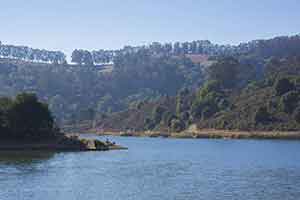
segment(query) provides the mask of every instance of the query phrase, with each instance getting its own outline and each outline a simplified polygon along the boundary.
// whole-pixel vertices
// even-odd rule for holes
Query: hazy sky
[[[110,49],[119,48],[125,45],[138,45],[156,41],[162,42],[185,41],[207,39],[217,43],[234,44],[244,41],[261,38],[268,38],[280,35],[291,35],[300,33],[300,0],[171,0],[64,0],[0,0],[0,17],[1,21],[0,40],[4,43],[26,45],[38,48],[45,48],[53,50],[60,50],[69,53],[75,48],[96,49]]]

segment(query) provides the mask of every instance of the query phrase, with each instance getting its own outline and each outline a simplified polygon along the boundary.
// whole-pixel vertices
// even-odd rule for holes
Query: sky
[[[61,50],[69,55],[74,49],[79,48],[91,50],[96,49],[117,49],[127,45],[139,45],[148,44],[155,41],[166,42],[201,40],[210,40],[215,43],[222,44],[236,44],[256,39],[271,38],[275,36],[300,34],[300,0],[171,0],[8,0],[0,0],[0,17],[1,21],[0,40],[5,44],[24,45],[36,48],[43,48],[51,50]]]

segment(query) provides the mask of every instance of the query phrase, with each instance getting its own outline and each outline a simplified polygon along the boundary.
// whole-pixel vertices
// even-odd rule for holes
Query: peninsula
[[[14,99],[8,98],[0,98],[0,146],[0,150],[37,150],[60,151],[102,151],[118,149],[127,149],[108,141],[104,142],[94,139],[85,139],[75,135],[64,135],[57,126],[48,108],[47,104],[38,101],[38,98],[33,94],[23,93],[18,95]]]

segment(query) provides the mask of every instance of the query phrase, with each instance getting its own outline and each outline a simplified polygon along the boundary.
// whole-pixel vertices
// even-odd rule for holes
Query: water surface
[[[248,140],[168,139],[159,138],[109,137],[110,139],[128,147],[128,150],[103,152],[52,153],[46,152],[0,152],[0,200],[14,200],[18,199],[31,200],[77,200],[97,200],[101,199],[120,200],[191,200],[200,199],[207,200],[230,200],[235,199],[260,200],[298,200],[300,196],[300,142],[294,141]],[[97,137],[103,139],[108,137]]]

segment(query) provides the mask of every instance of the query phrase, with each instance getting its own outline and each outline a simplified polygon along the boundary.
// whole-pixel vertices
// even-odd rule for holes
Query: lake
[[[129,148],[128,150],[101,152],[74,152],[60,153],[38,152],[0,152],[0,200],[7,200],[86,200],[99,200],[103,199],[118,200],[222,200],[242,199],[249,200],[298,200],[300,196],[300,141],[260,140],[232,140],[186,139],[143,138],[127,137],[103,137],[89,135],[85,137],[95,137],[103,140],[107,138]]]

